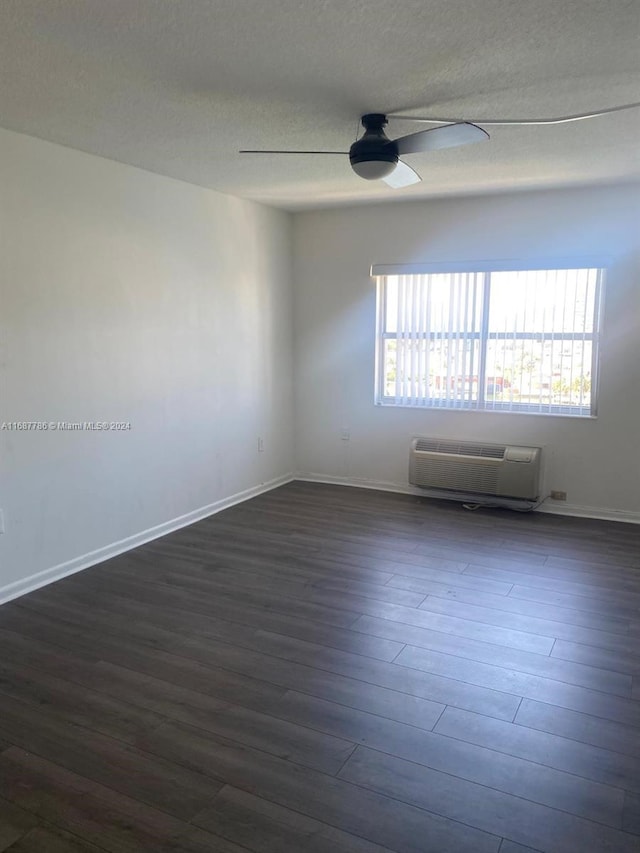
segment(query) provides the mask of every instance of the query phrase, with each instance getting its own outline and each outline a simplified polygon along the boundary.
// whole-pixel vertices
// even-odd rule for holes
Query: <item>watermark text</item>
[[[0,425],[0,431],[14,431],[18,432],[33,431],[55,431],[59,432],[70,431],[128,431],[132,429],[131,421],[2,421]]]

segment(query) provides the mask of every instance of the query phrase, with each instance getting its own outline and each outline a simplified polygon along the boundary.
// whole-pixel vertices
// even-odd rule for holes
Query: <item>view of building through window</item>
[[[566,269],[466,272],[380,276],[378,282],[378,353],[377,402],[382,404],[481,409],[581,415],[595,415],[599,321],[604,270],[593,267]]]

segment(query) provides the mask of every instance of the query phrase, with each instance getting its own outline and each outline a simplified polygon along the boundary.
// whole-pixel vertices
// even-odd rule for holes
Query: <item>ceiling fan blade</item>
[[[393,188],[402,188],[420,182],[422,178],[412,168],[402,161],[399,160],[393,172],[389,175],[383,178],[384,183]]]
[[[463,122],[417,132],[395,139],[399,154],[417,153],[469,144],[489,139],[489,135],[486,131],[474,124]]]
[[[327,154],[348,156],[348,152],[328,151],[295,150],[239,150],[239,154],[312,154],[316,155],[321,154]]]

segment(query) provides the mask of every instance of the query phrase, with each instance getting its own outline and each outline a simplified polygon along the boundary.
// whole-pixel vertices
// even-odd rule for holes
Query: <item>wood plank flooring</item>
[[[244,853],[636,853],[640,850],[640,527],[495,510],[467,511],[457,504],[363,490],[298,482],[285,486],[1,607],[0,616],[0,851],[50,853],[157,851]]]

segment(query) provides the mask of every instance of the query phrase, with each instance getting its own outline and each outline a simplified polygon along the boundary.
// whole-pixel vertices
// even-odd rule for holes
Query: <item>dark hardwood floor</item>
[[[494,510],[467,511],[457,504],[319,484],[293,483],[0,607],[0,851],[23,853],[166,851],[241,853],[532,853],[639,853],[640,842],[640,527]]]

